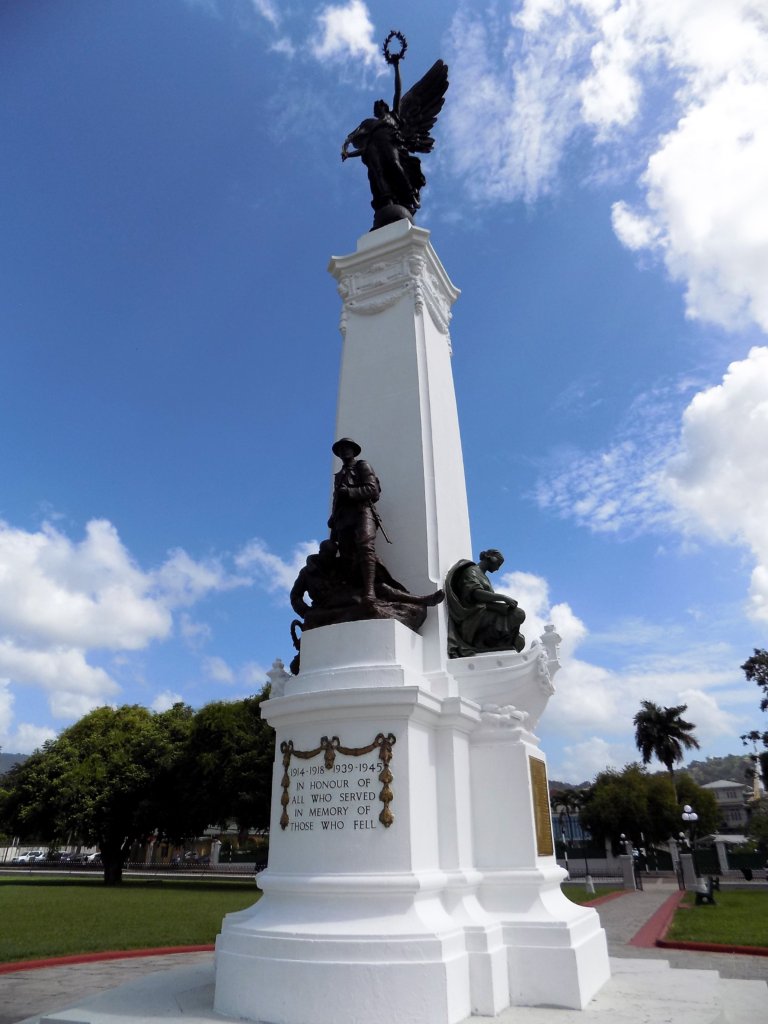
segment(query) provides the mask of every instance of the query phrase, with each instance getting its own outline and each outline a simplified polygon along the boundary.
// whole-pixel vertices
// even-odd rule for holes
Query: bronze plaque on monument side
[[[554,852],[549,801],[549,794],[546,770],[546,766],[543,760],[529,755],[529,766],[533,801],[537,856],[552,856]]]

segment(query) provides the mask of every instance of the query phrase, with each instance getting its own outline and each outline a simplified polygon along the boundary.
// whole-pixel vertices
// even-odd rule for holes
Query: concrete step
[[[739,1024],[743,1021],[750,1020],[755,1024],[759,1021],[768,1019],[768,1005],[766,1001],[766,992],[768,988],[765,981],[753,980],[721,979],[721,999],[724,1011],[724,1019],[727,1024]]]
[[[768,986],[765,982],[722,979],[715,970],[672,969],[667,961],[651,959],[621,959],[611,960],[612,978],[583,1011],[541,1007],[513,1007],[494,1019],[501,1024],[754,1024],[768,1019]],[[489,1018],[472,1017],[471,1024],[489,1024]]]
[[[612,978],[583,1011],[542,1007],[511,1007],[496,1018],[472,1017],[465,1024],[616,1024],[758,1024],[768,1020],[768,984],[763,981],[723,979],[713,970],[672,969],[665,960],[615,958],[611,962]],[[182,968],[148,976],[85,1000],[79,1006],[43,1015],[51,1024],[162,1024],[223,1024],[226,1019],[213,1012],[213,967],[207,965]],[[19,1024],[40,1024],[40,1015]],[[312,1014],[310,996],[307,1023],[311,1024]]]

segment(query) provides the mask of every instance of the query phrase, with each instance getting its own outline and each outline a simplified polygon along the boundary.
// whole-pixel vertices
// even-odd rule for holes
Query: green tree
[[[193,719],[193,710],[180,703],[160,715],[139,706],[104,707],[94,710],[10,771],[3,781],[7,791],[1,810],[3,823],[21,836],[32,834],[63,842],[72,833],[85,843],[99,846],[106,885],[121,883],[123,865],[132,844],[156,830],[175,838],[197,834],[206,824],[194,802],[181,799],[180,773]]]
[[[762,711],[768,710],[768,651],[764,649],[753,649],[753,655],[745,661],[741,668],[745,673],[747,680],[754,681],[763,692],[763,696],[761,700],[760,707]]]
[[[610,768],[596,776],[589,796],[581,810],[581,823],[598,840],[612,840],[615,844],[622,832],[639,845],[641,832],[648,843],[667,839],[673,832],[673,824],[677,809],[673,791],[666,778],[666,793],[656,784],[649,784],[650,777],[645,768],[638,764],[629,764],[621,771]]]
[[[764,711],[768,710],[768,651],[764,649],[753,649],[753,654],[741,667],[749,681],[754,681],[763,692],[763,696],[760,702],[760,709]],[[751,743],[753,747],[752,761],[759,762],[764,785],[768,788],[768,731],[753,730],[741,736],[742,741],[746,747]],[[758,754],[757,746],[761,742],[765,750]]]
[[[261,718],[260,705],[269,693],[266,688],[261,694],[236,701],[210,703],[202,708],[195,716],[185,757],[185,785],[190,796],[207,815],[207,823],[224,827],[231,821],[235,821],[242,835],[250,828],[268,828],[270,819],[271,791],[274,756],[274,730]]]
[[[655,757],[665,766],[670,774],[670,779],[676,793],[674,765],[683,760],[683,750],[699,748],[700,744],[692,734],[696,724],[685,721],[682,717],[688,706],[662,707],[648,700],[641,702],[641,709],[634,717],[636,745],[642,757],[643,764],[647,765]]]
[[[574,822],[578,815],[582,805],[582,798],[579,790],[570,787],[553,793],[553,797],[556,801],[555,810],[558,816],[560,831],[560,837],[564,836],[572,842],[575,838]]]
[[[650,774],[644,766],[635,763],[628,765],[622,770],[609,769],[597,775],[591,788],[585,791],[580,816],[581,823],[598,841],[607,839],[616,843],[622,832],[637,845],[659,843],[678,836],[683,827],[681,815],[683,805],[688,802],[698,813],[697,832],[699,836],[716,831],[719,823],[719,814],[715,797],[710,791],[700,788],[685,772],[678,778],[679,804],[670,779],[663,773]]]
[[[747,832],[750,838],[756,842],[758,848],[764,856],[768,856],[768,801],[764,797],[755,811],[754,810],[751,816]]]
[[[721,814],[714,793],[698,785],[692,777],[686,773],[680,773],[677,782],[678,812],[682,812],[682,807],[687,804],[693,808],[699,817],[695,827],[695,834],[699,837],[721,831]],[[687,831],[687,825],[683,824],[680,813],[678,813],[676,836],[680,831]]]

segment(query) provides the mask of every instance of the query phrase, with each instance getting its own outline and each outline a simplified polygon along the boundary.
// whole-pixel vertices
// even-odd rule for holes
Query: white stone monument
[[[395,620],[374,619],[327,626],[303,633],[300,674],[285,681],[282,694],[263,704],[263,715],[276,730],[277,760],[274,774],[269,866],[258,878],[264,895],[251,909],[226,916],[217,944],[215,1009],[221,1014],[274,1024],[359,1024],[383,1016],[400,1024],[454,1024],[473,1014],[493,1016],[512,1004],[582,1008],[610,976],[605,937],[595,910],[572,904],[559,889],[565,873],[555,862],[544,757],[532,732],[552,693],[559,638],[551,627],[525,650],[448,659],[446,606],[431,607],[419,635]],[[449,567],[472,553],[458,419],[450,364],[449,311],[457,295],[429,241],[429,232],[401,220],[360,238],[356,253],[330,261],[343,303],[341,329],[344,337],[336,436],[354,437],[383,483],[378,507],[392,544],[377,543],[386,568],[414,594],[440,588]]]

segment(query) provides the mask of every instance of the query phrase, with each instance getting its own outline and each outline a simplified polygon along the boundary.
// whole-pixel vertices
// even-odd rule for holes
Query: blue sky
[[[359,162],[340,163],[340,143],[392,84],[378,50],[390,27],[407,34],[406,89],[440,56],[449,64],[450,82],[418,219],[460,290],[451,329],[474,547],[498,546],[508,555],[499,581],[529,612],[528,636],[553,620],[564,639],[557,691],[539,728],[552,776],[577,781],[634,758],[631,721],[641,699],[688,704],[705,756],[739,751],[739,734],[759,724],[758,693],[738,669],[753,647],[768,645],[768,20],[762,0],[517,0],[511,3],[230,0],[29,0],[0,6],[0,339],[0,747],[27,752],[98,703],[138,702],[160,709],[181,698],[194,705],[258,691],[275,656],[290,660],[288,588],[305,556],[324,535],[340,350],[338,295],[326,269],[330,256],[348,253],[371,224],[367,183]]]

